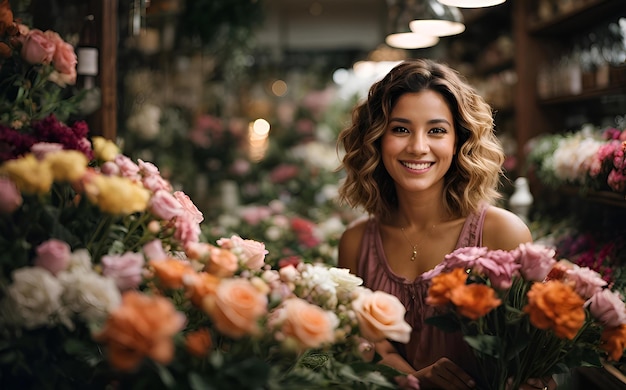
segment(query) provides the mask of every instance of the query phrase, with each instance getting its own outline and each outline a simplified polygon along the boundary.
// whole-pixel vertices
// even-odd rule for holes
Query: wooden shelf
[[[626,208],[626,195],[608,191],[600,191],[588,190],[574,186],[559,186],[559,192],[569,196],[577,196],[585,200],[593,202],[617,207]]]
[[[584,91],[576,95],[569,95],[553,97],[542,99],[538,99],[538,103],[541,105],[556,105],[579,102],[600,98],[605,96],[626,94],[626,83],[622,83],[617,85],[613,85],[608,88],[596,88]]]
[[[559,15],[547,20],[532,20],[529,24],[528,30],[531,34],[540,35],[558,35],[571,33],[579,30],[581,25],[591,25],[611,15],[617,15],[617,11],[622,10],[626,10],[626,3],[622,0],[590,0],[568,12]]]

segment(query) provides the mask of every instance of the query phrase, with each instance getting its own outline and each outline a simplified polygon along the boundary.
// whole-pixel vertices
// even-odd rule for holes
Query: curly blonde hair
[[[397,210],[397,199],[395,183],[384,167],[381,158],[381,139],[386,130],[393,107],[402,94],[430,90],[440,94],[445,100],[452,113],[457,141],[457,150],[451,166],[445,177],[443,205],[451,215],[466,216],[478,210],[481,203],[493,204],[501,196],[497,189],[500,181],[505,156],[501,145],[495,134],[493,117],[491,108],[477,92],[459,73],[446,65],[427,59],[413,59],[404,61],[395,67],[382,79],[371,86],[366,101],[356,106],[352,113],[352,124],[339,134],[337,148],[343,147],[345,152],[340,169],[345,169],[346,177],[339,190],[340,200],[352,207],[362,207],[370,214],[381,216]]]

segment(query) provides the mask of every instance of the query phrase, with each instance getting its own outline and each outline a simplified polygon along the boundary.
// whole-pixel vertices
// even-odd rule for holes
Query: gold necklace
[[[413,263],[416,259],[418,254],[417,250],[417,246],[416,244],[412,244],[405,232],[405,231],[404,227],[401,227],[401,231],[406,240],[412,248],[412,253],[410,259]]]

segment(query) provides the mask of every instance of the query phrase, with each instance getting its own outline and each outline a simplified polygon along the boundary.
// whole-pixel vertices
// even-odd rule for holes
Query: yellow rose
[[[0,173],[8,176],[15,184],[20,191],[26,193],[33,194],[37,193],[42,194],[46,193],[50,190],[53,180],[53,176],[49,164],[44,161],[39,161],[33,154],[28,154],[23,157],[5,162],[0,168]]]
[[[103,161],[110,161],[114,160],[116,156],[120,153],[119,147],[112,141],[100,136],[96,136],[92,138],[93,149],[96,158]]]
[[[43,160],[49,164],[55,181],[60,181],[73,182],[80,179],[85,173],[87,169],[88,159],[83,153],[73,150],[64,150],[56,152],[48,153]]]
[[[150,192],[141,185],[123,177],[98,175],[85,182],[85,191],[90,201],[98,206],[104,212],[111,214],[120,214],[125,215],[144,211],[147,207],[150,196]]]

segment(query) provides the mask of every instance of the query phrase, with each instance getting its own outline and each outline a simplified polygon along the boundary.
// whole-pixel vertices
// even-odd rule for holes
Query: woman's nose
[[[429,149],[428,140],[426,135],[417,132],[413,132],[409,138],[409,141],[407,146],[407,150],[412,153],[417,154],[422,154],[427,153]]]

